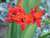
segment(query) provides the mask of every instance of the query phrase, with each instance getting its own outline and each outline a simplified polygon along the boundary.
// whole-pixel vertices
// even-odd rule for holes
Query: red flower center
[[[23,18],[22,17],[21,21],[24,22]]]

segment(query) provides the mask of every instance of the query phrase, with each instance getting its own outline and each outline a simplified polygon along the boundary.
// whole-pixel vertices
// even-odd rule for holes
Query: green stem
[[[10,28],[9,34],[9,38],[14,38],[12,37],[13,35],[13,29],[14,23],[11,23]]]
[[[21,38],[23,38],[23,34],[24,30],[21,35]]]

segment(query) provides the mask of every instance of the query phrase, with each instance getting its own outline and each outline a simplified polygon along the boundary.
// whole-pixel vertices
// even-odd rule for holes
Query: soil
[[[6,33],[7,37],[8,38],[9,26],[8,24],[0,20],[0,38],[4,38]]]

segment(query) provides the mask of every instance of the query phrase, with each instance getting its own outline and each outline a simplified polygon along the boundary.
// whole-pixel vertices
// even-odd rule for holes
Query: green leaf
[[[17,26],[17,38],[21,38],[22,30],[21,29],[21,25],[19,23]]]
[[[33,7],[34,10],[34,8],[38,3],[38,7],[37,11],[39,11],[39,8],[41,4],[41,0],[37,0],[39,1],[35,0]]]
[[[24,38],[33,38],[33,36],[35,33],[37,27],[36,22],[33,26],[33,24],[30,24],[24,35]]]
[[[40,38],[50,38],[50,32],[49,32],[45,34],[40,36]]]
[[[30,14],[31,8],[33,8],[33,5],[35,0],[23,0],[22,3],[22,8],[25,9],[26,14]]]
[[[39,11],[39,8],[41,4],[41,0],[38,0],[38,7],[37,11]]]
[[[17,24],[14,22],[10,24],[9,34],[9,38],[17,38]]]
[[[9,38],[20,38],[21,36],[22,30],[21,29],[21,25],[19,23],[18,25],[14,22],[10,24],[10,29],[9,34]]]

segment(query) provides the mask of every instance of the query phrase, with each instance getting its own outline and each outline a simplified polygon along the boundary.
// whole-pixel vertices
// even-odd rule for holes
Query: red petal
[[[38,20],[41,20],[43,18],[38,18]]]
[[[35,13],[31,7],[31,14],[34,14]]]
[[[21,6],[17,4],[18,7],[21,8],[23,8]]]
[[[37,11],[38,5],[39,4],[37,4],[34,9],[35,13]]]
[[[43,15],[44,11],[41,10],[41,11],[36,12],[34,15],[36,18],[41,18]]]
[[[24,32],[25,28],[25,23],[21,23],[21,28]]]
[[[6,18],[5,21],[6,21],[10,18]]]
[[[36,20],[36,23],[38,27],[41,27],[41,22],[40,24],[39,20]]]
[[[13,14],[15,10],[14,11],[14,7],[13,9],[9,4],[7,5],[11,8],[7,10],[9,11],[8,12]]]
[[[38,3],[34,9],[31,8],[31,14],[33,14],[37,11],[38,5]]]
[[[13,9],[9,4],[7,5],[11,8],[9,9]]]
[[[23,14],[20,14],[20,16],[24,18],[25,16],[24,12]]]
[[[19,4],[21,7],[22,1],[22,0],[20,0]]]
[[[26,21],[29,21],[33,19],[32,15],[31,14],[27,14],[29,15],[26,15]]]
[[[20,20],[16,22],[17,24],[21,23],[21,21]]]
[[[25,21],[25,23],[29,25],[31,22],[29,21]]]
[[[11,23],[15,21],[11,18],[6,18],[5,21],[8,21],[6,22]]]
[[[6,18],[7,17],[11,17],[11,14],[7,14]]]
[[[14,15],[13,18],[15,20],[19,20],[20,19],[20,15]]]

